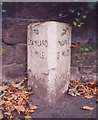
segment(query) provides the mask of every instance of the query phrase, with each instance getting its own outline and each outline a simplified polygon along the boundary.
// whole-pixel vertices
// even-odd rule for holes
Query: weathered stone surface
[[[15,53],[15,62],[19,64],[25,64],[23,65],[27,64],[27,45],[25,44],[18,44],[17,46],[16,44]]]
[[[16,23],[7,29],[3,32],[3,39],[5,43],[10,44],[15,44],[22,43],[26,43],[27,39],[26,41],[27,38],[26,37],[27,32],[26,34],[28,22],[18,22],[20,23]]]
[[[2,18],[2,30],[4,30],[8,29],[9,28],[17,22],[15,19],[8,19]],[[5,31],[1,31],[3,32]]]
[[[16,79],[20,76],[24,75],[26,71],[26,66],[22,64],[18,64],[15,63],[8,65],[3,65],[2,68],[2,74],[3,78],[2,78],[4,82],[8,82],[8,81],[6,80],[11,79],[9,80],[14,79],[16,78]],[[5,80],[6,81],[4,81],[4,80]]]
[[[47,22],[40,24],[36,24],[34,27],[31,23],[28,28],[28,63],[29,81],[29,85],[33,87],[33,89],[38,96],[46,101],[48,101],[48,103],[53,103],[63,95],[63,93],[67,91],[68,89],[69,82],[70,68],[70,58],[71,34],[71,29],[68,24],[61,23],[51,21],[53,22]]]
[[[72,66],[71,68],[70,79],[72,81],[78,79],[79,79],[84,82],[91,80],[96,79],[98,75],[96,77],[96,68],[94,68],[91,66],[84,66],[80,68]]]
[[[80,79],[81,76],[80,75],[78,67],[71,66],[70,75],[70,80],[72,81],[73,80]]]
[[[10,64],[14,62],[14,48],[13,47],[9,45],[3,44],[2,47],[2,63],[3,65],[8,64]]]

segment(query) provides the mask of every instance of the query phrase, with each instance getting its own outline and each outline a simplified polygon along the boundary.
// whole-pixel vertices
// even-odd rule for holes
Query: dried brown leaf
[[[87,110],[91,111],[95,108],[87,106],[83,106],[82,108],[83,110]]]
[[[86,95],[85,98],[90,99],[94,97],[95,96],[90,95]]]
[[[33,120],[31,116],[30,115],[26,115],[25,118],[26,120],[28,119],[31,120],[29,119]]]
[[[0,85],[0,90],[4,91],[4,90],[8,89],[8,86],[2,85]]]
[[[5,114],[4,115],[12,116],[12,113],[8,111],[3,113]]]
[[[4,118],[4,117],[1,111],[0,112],[0,120]]]
[[[25,112],[26,109],[25,108],[22,104],[21,106],[14,106],[18,113],[20,114],[20,112]]]
[[[77,96],[80,96],[81,94],[77,92],[75,92],[76,97]]]
[[[96,102],[98,103],[98,98],[96,98]]]
[[[1,101],[0,102],[0,106],[4,104],[6,102],[3,100]]]
[[[68,94],[73,95],[71,96],[76,96],[83,95],[87,98],[89,99],[93,97],[91,96],[95,96],[97,91],[96,88],[96,80],[92,80],[88,82],[82,83],[81,84],[80,80],[73,80],[75,81],[71,81],[71,83],[69,85],[69,90]]]
[[[22,79],[19,83],[15,83],[14,81],[11,82],[6,85],[0,85],[1,90],[4,90],[4,94],[0,96],[0,106],[3,111],[4,116],[5,115],[9,115],[7,116],[12,117],[12,112],[16,110],[17,110],[17,111],[20,115],[20,112],[27,113],[26,115],[27,115],[28,117],[31,112],[35,112],[36,106],[32,105],[29,106],[29,102],[28,100],[30,96],[32,93],[33,92],[26,92],[28,91],[24,90],[24,86],[21,85],[24,83],[25,79]],[[28,104],[28,109],[27,107]]]

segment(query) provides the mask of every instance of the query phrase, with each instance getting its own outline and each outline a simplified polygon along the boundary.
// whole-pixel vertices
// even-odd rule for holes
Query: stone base
[[[32,76],[28,81],[28,86],[32,87],[32,91],[35,95],[36,94],[37,97],[44,102],[47,102],[45,103],[52,105],[50,104],[54,104],[63,96],[65,96],[63,95],[67,92],[69,83],[68,80],[65,80],[61,81],[61,84],[58,80],[54,80],[56,81],[52,84],[56,83],[55,84],[54,86],[48,86],[51,84],[49,80],[45,77],[43,79],[39,78],[37,78],[34,76]]]

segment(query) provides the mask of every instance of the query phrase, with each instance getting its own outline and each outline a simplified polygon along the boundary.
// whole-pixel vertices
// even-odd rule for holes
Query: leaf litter
[[[16,110],[18,114],[19,114],[23,113],[24,115],[25,120],[27,118],[32,119],[31,114],[32,113],[36,111],[37,107],[37,106],[30,104],[29,102],[30,94],[31,96],[32,92],[30,92],[31,88],[27,88],[23,86],[24,83],[27,78],[25,78],[25,77],[21,79],[19,83],[16,83],[13,81],[7,84],[4,84],[0,85],[0,90],[4,93],[0,95],[0,108],[2,111],[2,112],[0,111],[0,119],[5,118],[3,117],[7,116],[11,118],[15,117],[13,115],[14,110],[15,112]],[[69,85],[69,89],[68,94],[72,96],[77,96],[84,95],[85,98],[89,99],[93,98],[96,94],[97,93],[98,95],[98,89],[96,87],[96,80],[92,80],[88,82],[83,83],[79,80],[73,80],[75,81],[71,81]],[[83,106],[82,109],[85,110],[89,110],[91,111],[95,108],[87,106]],[[96,102],[98,102],[98,98],[96,96]]]
[[[30,103],[29,102],[30,95],[33,93],[29,91],[30,89],[29,87],[29,90],[23,86],[24,82],[28,79],[25,77],[24,77],[19,81],[21,82],[17,83],[13,82],[13,81],[7,84],[1,84],[0,86],[0,90],[1,90],[3,94],[0,95],[0,110],[1,108],[0,115],[0,119],[7,117],[13,118],[14,117],[13,114],[14,111],[17,111],[18,115],[19,114],[23,113],[24,114],[24,118],[32,118],[31,115],[31,113],[35,112],[35,111],[37,108],[37,106],[33,105]]]
[[[96,80],[91,80],[86,82],[82,82],[79,80],[74,80],[70,82],[69,87],[68,94],[75,97],[76,96],[80,96],[81,95],[85,97],[86,99],[90,99],[94,97],[96,97],[96,101],[98,104],[98,86],[96,84]],[[91,111],[95,108],[87,106],[83,106],[82,109],[85,110],[89,110]]]
[[[80,80],[73,80],[75,81],[71,81],[69,85],[69,89],[68,94],[73,96],[77,96],[84,95],[85,97],[85,98],[89,99],[95,96],[96,94],[96,80],[92,80],[87,82],[82,83]]]

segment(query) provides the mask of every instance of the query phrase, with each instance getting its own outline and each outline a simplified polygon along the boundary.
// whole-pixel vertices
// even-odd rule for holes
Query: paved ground
[[[82,96],[75,97],[65,94],[66,95],[62,97],[55,105],[49,106],[44,103],[41,100],[40,102],[40,98],[37,98],[36,95],[33,95],[31,99],[31,102],[35,104],[36,105],[38,105],[38,108],[36,112],[34,114],[33,112],[33,116],[32,114],[33,118],[96,118],[96,105],[95,98],[89,99],[87,99]],[[94,108],[95,109],[91,111],[83,110],[80,108],[86,105]]]

